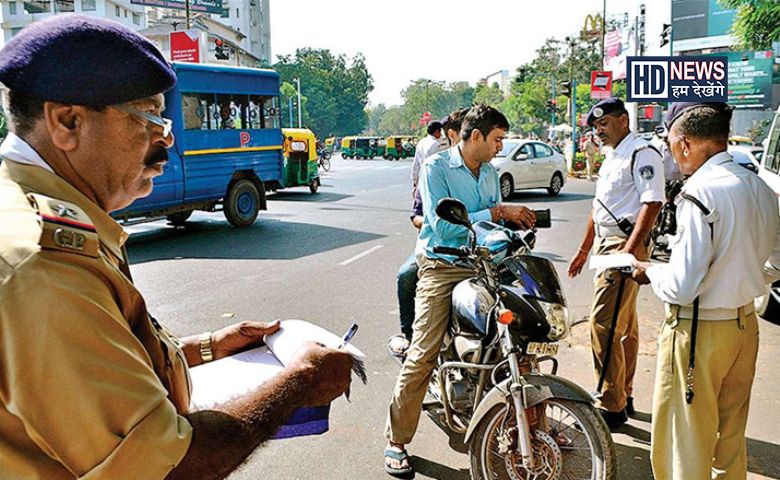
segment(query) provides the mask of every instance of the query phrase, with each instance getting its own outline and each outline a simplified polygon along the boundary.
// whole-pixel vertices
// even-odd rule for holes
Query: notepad
[[[341,337],[321,327],[302,320],[286,320],[281,322],[280,329],[265,338],[266,346],[260,347],[191,368],[190,373],[192,384],[191,409],[196,410],[209,409],[250,392],[280,373],[304,343],[311,341],[335,348],[341,344]],[[278,439],[298,436],[322,434],[329,429],[329,416],[330,406],[298,409],[273,437]],[[358,361],[362,364],[366,356],[351,344],[344,348]]]

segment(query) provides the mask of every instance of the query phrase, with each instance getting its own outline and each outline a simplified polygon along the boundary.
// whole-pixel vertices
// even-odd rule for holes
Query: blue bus
[[[169,161],[162,176],[156,178],[152,194],[113,214],[116,219],[130,223],[162,218],[177,226],[183,225],[194,210],[216,211],[221,208],[230,224],[239,227],[251,225],[256,220],[259,210],[267,210],[266,193],[283,187],[283,137],[280,124],[279,75],[274,71],[268,70],[185,63],[173,63],[178,79],[176,86],[165,94],[166,109],[163,115],[173,121],[174,145],[169,151]]]

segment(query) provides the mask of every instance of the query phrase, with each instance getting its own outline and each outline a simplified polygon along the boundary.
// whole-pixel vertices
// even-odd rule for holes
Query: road
[[[133,226],[128,246],[134,277],[153,314],[180,336],[215,329],[239,320],[308,319],[340,334],[352,321],[361,325],[353,343],[367,354],[369,385],[353,385],[352,403],[340,398],[333,405],[330,431],[323,436],[268,442],[231,479],[235,480],[264,479],[388,479],[382,468],[383,432],[387,407],[399,366],[386,353],[386,339],[399,331],[395,284],[395,272],[413,249],[415,233],[408,216],[411,206],[410,161],[344,160],[334,155],[332,172],[324,174],[321,191],[313,195],[303,187],[271,195],[268,209],[253,226],[243,229],[230,228],[221,213],[195,213],[185,230],[177,230],[160,222]],[[563,282],[573,321],[588,316],[592,279],[586,274],[570,281],[565,275],[568,259],[579,246],[595,185],[582,180],[570,180],[559,197],[551,198],[542,190],[517,193],[511,202],[552,210],[553,228],[539,233],[536,252],[553,261]],[[648,288],[642,288],[639,299],[641,349],[635,392],[637,409],[643,413],[614,436],[619,452],[619,479],[649,479],[649,416],[655,357],[655,340],[664,309]],[[779,401],[774,369],[780,346],[780,326],[761,321],[761,348],[748,428],[751,478],[780,478],[780,438],[777,433]],[[466,480],[468,476],[468,458],[462,445],[450,449],[448,436],[423,415],[415,441],[408,447],[420,479]],[[595,383],[592,375],[587,324],[579,324],[562,346],[559,373],[592,390]]]

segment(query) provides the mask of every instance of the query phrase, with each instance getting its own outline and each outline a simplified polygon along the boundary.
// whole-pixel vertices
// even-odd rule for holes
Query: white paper
[[[320,343],[328,347],[337,348],[342,344],[342,338],[326,329],[302,320],[283,320],[279,330],[273,334],[265,336],[265,342],[282,365],[287,365],[303,344],[310,341]],[[358,349],[349,343],[344,349],[358,360],[365,360],[365,355]]]
[[[190,373],[192,384],[191,409],[196,410],[208,409],[237,397],[241,396],[255,389],[283,370],[283,366],[265,346],[254,349],[191,368]]]
[[[631,253],[620,253],[619,254],[603,255],[594,255],[590,257],[589,269],[600,271],[611,268],[615,268],[628,267],[632,266],[636,259]]]

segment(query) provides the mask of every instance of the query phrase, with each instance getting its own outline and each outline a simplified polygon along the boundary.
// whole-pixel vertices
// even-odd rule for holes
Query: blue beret
[[[730,120],[732,108],[726,102],[675,102],[670,104],[664,123],[667,131],[671,129],[672,124],[684,113],[694,108],[706,106],[714,109],[719,112],[728,113]]]
[[[98,107],[136,100],[164,92],[172,88],[176,81],[174,72],[163,56],[149,40],[116,22],[89,16],[67,14],[54,16],[31,24],[18,33],[0,52],[0,81],[11,90],[41,100]]]
[[[592,107],[587,117],[587,125],[592,127],[594,121],[608,114],[616,112],[622,113],[626,111],[624,103],[621,99],[615,97],[611,97],[602,100]]]

